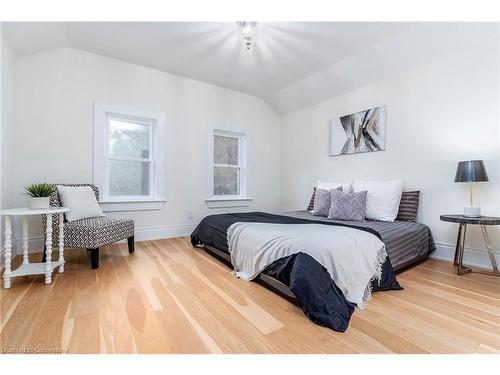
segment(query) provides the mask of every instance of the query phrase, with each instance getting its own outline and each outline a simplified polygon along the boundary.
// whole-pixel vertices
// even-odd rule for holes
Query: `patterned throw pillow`
[[[307,208],[307,211],[313,212],[312,211],[314,207],[314,200],[316,191],[316,187],[313,188],[313,193],[310,200],[309,204]]]
[[[317,188],[315,191],[314,202],[313,215],[327,217],[329,213],[331,197],[330,196],[330,191],[332,191],[335,189],[329,190],[325,190]],[[341,186],[334,190],[343,191]]]
[[[330,190],[331,203],[327,219],[343,220],[364,221],[366,214],[366,203],[367,191],[362,191],[354,193],[346,193],[336,190]]]
[[[416,221],[417,214],[419,203],[419,195],[420,191],[413,191],[409,192],[403,192],[402,195],[396,220],[405,221]]]

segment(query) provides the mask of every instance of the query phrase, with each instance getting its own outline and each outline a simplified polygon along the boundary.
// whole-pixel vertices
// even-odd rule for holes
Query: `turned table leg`
[[[11,220],[10,216],[5,216],[5,230],[4,235],[5,233],[4,258],[5,262],[4,267],[5,267],[4,276],[4,288],[8,290],[11,286],[11,276],[10,278],[11,270],[11,261],[12,251],[11,253],[12,247],[11,236],[12,232],[11,225]]]
[[[45,284],[51,284],[52,280],[52,267],[51,263],[52,259],[51,260],[52,252],[52,214],[46,214],[47,219],[46,222],[47,226],[46,231],[46,244],[45,242],[46,250],[46,257],[45,278]]]
[[[62,213],[59,213],[59,262],[61,262],[61,264],[59,267],[59,273],[63,273],[64,271],[65,260],[64,259],[64,234],[63,230],[64,218],[64,213],[60,212]]]
[[[28,252],[28,221],[27,217],[23,217],[22,220],[22,227],[23,255],[23,265],[29,263]]]

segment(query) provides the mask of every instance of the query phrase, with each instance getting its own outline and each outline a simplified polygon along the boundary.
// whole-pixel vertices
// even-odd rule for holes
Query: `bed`
[[[192,246],[200,247],[230,263],[231,259],[228,249],[227,236],[228,227],[236,223],[312,224],[353,228],[358,231],[370,233],[379,238],[385,246],[388,256],[382,266],[382,275],[379,282],[372,282],[371,288],[374,292],[382,290],[402,290],[397,280],[395,272],[408,267],[426,258],[436,248],[429,228],[424,224],[408,221],[383,222],[375,221],[336,221],[314,216],[308,211],[302,210],[277,215],[261,212],[220,214],[207,216],[201,221],[191,235]],[[347,300],[326,269],[307,253],[299,252],[274,261],[258,275],[258,280],[296,302],[310,319],[317,324],[325,326],[339,332],[344,332],[357,305]]]

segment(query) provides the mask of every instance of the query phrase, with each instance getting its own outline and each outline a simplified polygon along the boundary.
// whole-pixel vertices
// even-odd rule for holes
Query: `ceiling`
[[[412,60],[404,39],[408,35],[420,35],[423,28],[436,27],[428,24],[398,23],[318,22],[257,23],[255,46],[248,52],[242,44],[240,30],[236,23],[186,22],[14,22],[2,24],[2,35],[17,57],[56,48],[71,47],[172,73],[247,93],[264,98],[281,114],[296,110],[302,106],[321,99],[316,92],[304,93],[304,83],[324,82],[320,75],[337,67],[341,68],[336,81],[330,73],[328,81],[329,90],[336,88],[349,89],[353,85],[346,85],[346,74],[356,76],[358,81],[370,79],[366,74],[359,74],[359,58],[368,66],[372,64],[393,67],[389,61],[399,58],[392,53],[402,53],[405,62]],[[366,61],[367,53],[381,45],[392,46],[386,57],[371,53]],[[351,62],[358,71],[346,71],[346,62]],[[433,32],[424,35],[420,40],[427,43]],[[403,48],[394,48],[394,43]]]

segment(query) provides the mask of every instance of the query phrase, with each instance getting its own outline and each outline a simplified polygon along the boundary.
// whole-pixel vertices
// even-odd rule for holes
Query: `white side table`
[[[22,208],[8,209],[0,211],[0,215],[5,216],[5,239],[4,252],[5,260],[4,283],[4,288],[7,289],[11,287],[11,277],[41,274],[45,274],[45,284],[51,284],[52,280],[52,271],[59,266],[59,273],[64,273],[64,233],[63,229],[64,217],[64,213],[70,210],[65,207],[53,207],[46,209],[38,209]],[[29,263],[28,254],[28,223],[27,216],[32,216],[35,215],[47,215],[46,242],[45,241],[46,251],[46,263]],[[22,216],[23,248],[23,261],[22,265],[12,272],[11,268],[12,244],[11,234],[12,236],[12,226],[11,217]],[[55,214],[59,214],[59,260],[52,262],[51,258],[52,252],[52,219]]]

